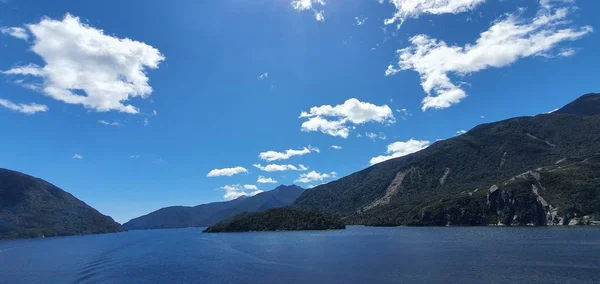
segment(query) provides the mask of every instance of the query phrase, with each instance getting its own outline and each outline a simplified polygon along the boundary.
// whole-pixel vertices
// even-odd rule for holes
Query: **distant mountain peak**
[[[281,184],[278,186],[273,190],[281,189],[298,188],[303,188],[295,184],[288,185],[282,184]]]
[[[296,185],[284,185],[282,184],[274,189],[262,192],[253,196],[243,196],[229,201],[204,204],[192,207],[180,206],[175,206],[163,208],[149,214],[135,218],[124,224],[125,229],[142,229],[165,228],[195,227],[211,225],[215,223],[232,217],[243,212],[256,212],[268,209],[282,207],[290,205],[294,200],[304,192],[304,189]]]
[[[585,94],[568,104],[553,113],[560,114],[565,114],[588,115],[600,115],[600,93],[588,93],[590,94]]]

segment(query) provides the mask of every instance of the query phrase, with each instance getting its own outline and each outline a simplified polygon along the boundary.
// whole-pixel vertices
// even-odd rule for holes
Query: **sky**
[[[549,112],[586,93],[598,92],[600,1],[586,0],[268,0],[172,1],[142,0],[66,1],[0,0],[0,148],[0,167],[19,171],[47,180],[122,223],[165,206],[192,205],[232,199],[294,183],[307,188],[329,182],[388,159],[404,156],[425,148],[439,140],[457,136],[479,124]]]

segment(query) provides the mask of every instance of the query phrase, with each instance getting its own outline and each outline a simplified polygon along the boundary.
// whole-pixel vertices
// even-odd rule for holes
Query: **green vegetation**
[[[204,230],[204,232],[240,232],[263,231],[285,231],[308,230],[322,230],[345,229],[344,223],[339,219],[321,212],[310,210],[303,210],[288,208],[276,208],[257,213],[245,213],[228,220],[219,223]]]
[[[305,189],[295,185],[281,185],[270,191],[263,192],[254,196],[248,197],[244,196],[234,200],[223,202],[217,202],[190,207],[184,206],[175,206],[163,208],[141,217],[135,218],[124,224],[123,227],[128,230],[153,229],[194,227],[200,227],[209,226],[226,219],[231,218],[243,212],[257,212],[272,208],[277,208],[290,205]]]
[[[43,180],[17,172],[4,169],[0,169],[0,239],[47,237],[56,236],[91,234],[118,232],[122,231],[121,225],[117,223],[111,218],[102,214],[70,194]]]
[[[401,225],[480,225],[501,223],[516,224],[546,224],[547,211],[540,205],[536,195],[532,193],[532,183],[524,181],[502,187],[502,183],[522,173],[544,167],[550,168],[563,158],[590,156],[600,152],[600,94],[591,94],[582,97],[557,112],[529,117],[520,117],[477,126],[465,134],[435,143],[422,151],[403,157],[386,161],[350,175],[339,180],[307,190],[291,205],[296,208],[313,209],[341,216],[346,224],[357,224],[382,226]],[[555,168],[541,173],[544,190],[540,189],[540,195],[557,210],[557,214],[568,219],[568,215],[596,214],[600,205],[597,198],[598,185],[593,177],[600,176],[599,169],[582,165],[572,165],[571,170]],[[400,187],[388,202],[371,208],[367,205],[384,196],[398,172],[405,174]],[[505,207],[505,201],[496,204],[507,212],[491,214],[493,204],[488,204],[489,189],[494,183],[502,188],[494,198],[516,202],[514,206]],[[441,179],[448,168],[450,172],[442,183]],[[510,217],[518,220],[503,220]]]

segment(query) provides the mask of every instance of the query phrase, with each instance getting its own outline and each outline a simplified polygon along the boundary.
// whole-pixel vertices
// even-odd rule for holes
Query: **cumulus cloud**
[[[238,184],[235,184],[231,185],[226,185],[221,187],[221,189],[225,191],[224,198],[226,200],[231,200],[244,196],[253,196],[262,192],[264,192],[263,191],[259,189],[254,185],[245,185],[243,186]]]
[[[342,146],[336,145],[331,145],[331,148],[337,150],[341,150],[342,148]]]
[[[324,0],[293,0],[291,3],[292,8],[297,11],[312,11],[314,14],[316,20],[322,22],[325,20],[323,6],[327,5],[326,4]]]
[[[289,164],[269,164],[265,166],[264,166],[260,164],[253,164],[253,166],[263,171],[269,172],[288,171],[304,171],[308,170],[308,168],[301,164],[297,166]]]
[[[147,69],[156,69],[165,58],[157,49],[145,43],[125,38],[123,39],[104,34],[103,30],[97,29],[81,22],[78,17],[68,14],[61,20],[54,20],[46,17],[36,24],[31,24],[26,26],[34,38],[31,50],[42,58],[46,65],[40,66],[33,64],[19,66],[2,72],[7,75],[17,75],[36,80],[35,88],[44,94],[60,101],[71,104],[80,104],[89,109],[101,112],[114,110],[127,113],[140,113],[138,108],[125,102],[137,97],[146,98],[152,93],[152,89],[148,82]]]
[[[72,158],[73,159],[79,159],[79,160],[83,159],[83,155],[77,153],[73,155]]]
[[[389,2],[395,6],[396,12],[393,17],[385,20],[384,23],[387,25],[397,23],[397,27],[398,29],[407,18],[417,18],[424,14],[431,14],[435,15],[446,14],[456,14],[473,10],[481,4],[485,2],[485,0],[389,0]],[[379,0],[380,3],[386,2],[383,0]]]
[[[30,115],[34,114],[38,112],[44,112],[48,111],[48,107],[47,106],[34,103],[28,104],[24,104],[20,103],[18,104],[6,99],[0,99],[0,106],[8,109]]]
[[[326,173],[319,173],[313,170],[313,171],[307,173],[301,174],[297,180],[294,181],[297,183],[309,183],[315,181],[322,181],[327,178],[334,178],[337,176],[336,172]]]
[[[113,126],[119,126],[120,124],[120,123],[116,121],[110,122],[109,122],[105,120],[100,120],[97,122],[104,125]]]
[[[264,80],[268,78],[268,73],[266,72],[264,73],[257,77],[259,78],[256,79],[260,80]]]
[[[246,168],[239,166],[231,168],[214,169],[210,171],[207,175],[207,177],[230,176],[236,175],[242,173],[247,173],[248,171]]]
[[[25,29],[21,27],[0,27],[0,33],[7,35],[13,36],[13,37],[24,40],[28,40],[29,36],[29,35]]]
[[[267,184],[270,183],[277,183],[277,180],[275,180],[272,178],[267,178],[263,176],[259,176],[257,180],[257,183]]]
[[[320,153],[320,151],[318,148],[310,146],[299,149],[289,149],[284,152],[269,151],[260,153],[259,156],[260,159],[270,162],[280,160],[286,160],[294,156],[300,156],[308,154],[312,152]]]
[[[351,130],[355,128],[355,125],[359,125],[370,122],[386,123],[390,124],[395,122],[392,110],[386,105],[379,106],[366,102],[362,102],[357,99],[353,98],[345,101],[344,104],[334,106],[328,105],[324,105],[316,107],[312,107],[309,112],[301,112],[300,118],[309,120],[302,123],[301,130],[305,132],[318,131],[333,136],[347,138]]]
[[[398,50],[399,57],[398,68],[393,70],[414,70],[420,74],[422,87],[426,93],[426,97],[422,100],[422,110],[447,108],[459,102],[467,96],[461,85],[454,82],[450,79],[450,75],[464,76],[490,68],[498,68],[507,66],[522,58],[537,56],[545,56],[561,43],[576,40],[593,31],[591,26],[576,27],[571,24],[567,17],[574,8],[569,7],[555,8],[551,6],[546,6],[550,8],[541,8],[533,19],[527,20],[522,17],[521,13],[509,14],[495,21],[490,28],[480,34],[479,38],[472,44],[468,44],[464,46],[450,45],[443,41],[421,34],[413,36],[410,40],[411,46]]]
[[[370,163],[372,165],[391,159],[408,155],[417,152],[426,148],[430,145],[430,142],[425,140],[417,140],[411,139],[407,141],[400,141],[392,143],[387,146],[387,151],[385,152],[389,155],[383,155],[371,158]]]

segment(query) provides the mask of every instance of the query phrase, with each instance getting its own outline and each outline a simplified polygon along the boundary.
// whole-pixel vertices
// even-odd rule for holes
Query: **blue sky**
[[[450,138],[481,123],[548,112],[585,93],[598,91],[599,3],[595,1],[535,0],[455,0],[440,4],[430,0],[355,1],[327,0],[117,1],[48,1],[4,0],[0,2],[0,124],[2,130],[0,167],[17,170],[48,180],[121,222],[169,205],[195,205],[268,190],[281,183],[309,187],[339,178],[380,161],[417,151],[440,139]],[[258,183],[258,177],[273,180],[277,183]]]

